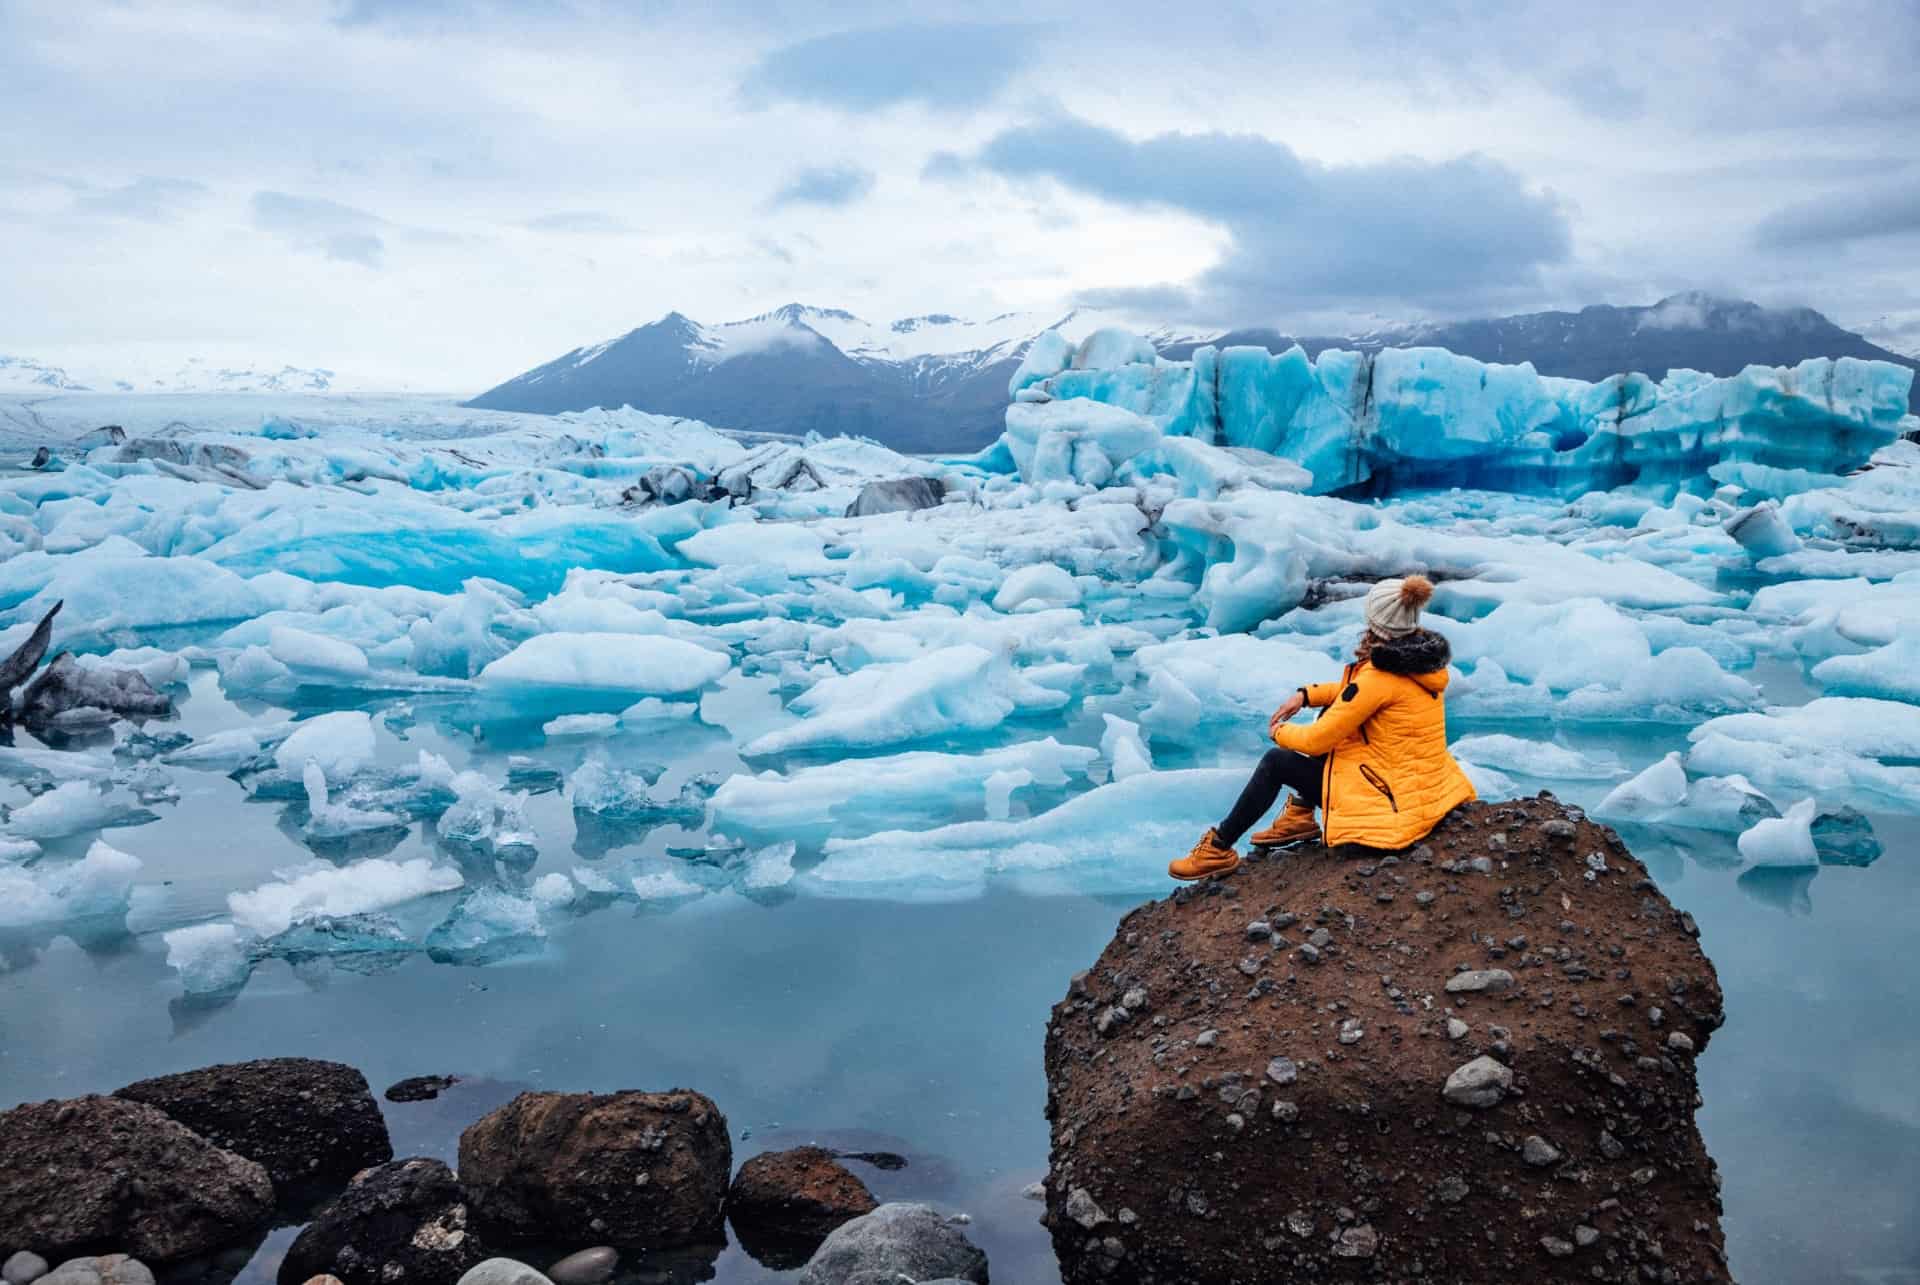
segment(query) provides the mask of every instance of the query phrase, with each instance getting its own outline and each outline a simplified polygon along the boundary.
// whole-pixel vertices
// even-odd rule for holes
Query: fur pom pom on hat
[[[1425,577],[1415,575],[1398,580],[1387,580],[1376,583],[1367,593],[1364,604],[1364,613],[1367,626],[1375,633],[1386,638],[1404,637],[1419,628],[1419,613],[1432,596],[1433,586]]]

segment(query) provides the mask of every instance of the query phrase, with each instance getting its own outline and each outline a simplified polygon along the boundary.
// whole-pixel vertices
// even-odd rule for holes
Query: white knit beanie
[[[1432,596],[1433,586],[1425,577],[1410,576],[1403,579],[1380,581],[1371,588],[1365,597],[1364,614],[1368,627],[1375,633],[1386,638],[1400,638],[1419,629],[1419,612]]]

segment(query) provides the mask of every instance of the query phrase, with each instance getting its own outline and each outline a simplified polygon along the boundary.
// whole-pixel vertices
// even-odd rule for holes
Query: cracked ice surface
[[[1873,816],[1920,813],[1913,637],[1920,628],[1920,446],[1897,440],[1906,373],[1858,362],[1584,385],[1435,353],[1303,356],[1230,350],[1170,364],[1115,338],[1079,357],[1037,344],[1015,384],[1005,440],[970,462],[912,458],[854,439],[746,443],[704,425],[623,411],[534,418],[383,399],[295,403],[263,423],[256,403],[214,398],[37,403],[48,437],[118,421],[129,442],[64,451],[61,470],[0,475],[0,648],[15,645],[61,599],[55,644],[94,666],[131,666],[174,697],[179,719],[0,747],[0,874],[18,894],[22,960],[64,922],[161,937],[189,992],[230,996],[264,961],[366,972],[414,961],[471,966],[560,960],[571,918],[810,897],[972,897],[992,886],[1141,894],[1164,888],[1163,865],[1224,811],[1262,745],[1265,718],[1298,684],[1335,677],[1360,626],[1359,598],[1370,579],[1419,571],[1438,582],[1430,619],[1454,647],[1449,710],[1462,757],[1487,790],[1546,787],[1628,824],[1684,827],[1704,861],[1796,864],[1849,806]],[[945,500],[926,510],[844,517],[864,482],[914,475],[940,479]],[[665,466],[688,499],[663,504],[635,484]]]

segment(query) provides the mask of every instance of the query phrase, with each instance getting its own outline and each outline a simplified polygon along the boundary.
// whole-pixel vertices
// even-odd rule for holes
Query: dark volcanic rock
[[[152,1105],[217,1144],[263,1164],[283,1196],[299,1184],[343,1181],[362,1169],[389,1160],[393,1154],[386,1125],[362,1073],[345,1064],[302,1058],[280,1058],[213,1066],[136,1082],[118,1090],[115,1096]]]
[[[29,637],[0,666],[0,719],[11,714],[10,696],[12,689],[25,680],[38,666],[50,646],[53,622],[64,605],[63,601],[57,601],[45,614]]]
[[[220,1148],[153,1107],[112,1097],[88,1097],[23,1105],[0,1114],[0,1230],[11,1249],[29,1249],[54,1263],[85,1254],[128,1253],[152,1265],[193,1257],[241,1239],[265,1222],[274,1207],[274,1189],[266,1170],[255,1162]]]
[[[823,1148],[809,1146],[755,1156],[742,1166],[727,1195],[727,1215],[743,1248],[764,1265],[777,1270],[803,1266],[828,1234],[845,1222],[875,1210],[877,1202],[862,1182]]]
[[[22,691],[19,713],[21,721],[30,725],[49,723],[67,711],[85,708],[102,710],[114,715],[133,717],[158,716],[171,712],[171,699],[155,690],[137,670],[114,668],[91,669],[80,666],[71,654],[61,654]]]
[[[1327,1279],[1569,1282],[1726,1281],[1716,1175],[1692,1116],[1698,1103],[1694,1059],[1722,1020],[1721,991],[1688,916],[1675,911],[1612,832],[1547,797],[1459,808],[1411,853],[1334,856],[1313,845],[1131,911],[1095,966],[1053,1011],[1045,1047],[1052,1140],[1047,1220],[1067,1282],[1230,1281],[1241,1285]],[[1258,982],[1241,974],[1249,919],[1299,916],[1293,940],[1325,934],[1317,967],[1299,966],[1297,944],[1268,946]],[[1155,1020],[1096,1030],[1097,1016],[1136,986],[1153,996]],[[1512,985],[1449,994],[1445,983],[1464,970],[1507,971]]]
[[[952,1279],[988,1285],[988,1259],[959,1228],[926,1204],[890,1203],[842,1225],[828,1236],[799,1278],[799,1285],[880,1285],[901,1280],[930,1282]],[[1176,1276],[1168,1280],[1190,1280],[1199,1278]]]
[[[722,1233],[722,1209],[732,1165],[727,1121],[705,1096],[687,1089],[656,1093],[629,1091],[603,1095],[528,1091],[478,1121],[461,1134],[459,1168],[480,1232],[496,1243],[555,1242],[655,1249],[717,1239]]]
[[[391,1161],[363,1172],[304,1228],[289,1248],[278,1271],[278,1285],[300,1285],[316,1275],[331,1275],[348,1285],[450,1285],[490,1255],[468,1228],[468,1210],[461,1187],[444,1162],[424,1158]]]

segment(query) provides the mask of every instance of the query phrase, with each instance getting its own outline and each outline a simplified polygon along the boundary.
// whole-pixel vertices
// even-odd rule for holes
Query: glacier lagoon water
[[[1731,447],[1735,471],[1575,497],[1444,490],[1367,503],[1299,493],[1311,479],[1285,460],[1109,416],[1077,398],[1027,405],[1035,478],[903,458],[863,442],[743,445],[706,428],[623,412],[538,420],[337,401],[270,418],[229,398],[70,407],[71,429],[119,421],[136,442],[70,449],[65,470],[0,480],[0,646],[16,644],[51,600],[66,599],[58,644],[140,667],[176,696],[177,717],[131,733],[78,726],[2,745],[0,1104],[111,1089],[133,1078],[230,1059],[299,1053],[351,1061],[375,1083],[440,1071],[468,1077],[439,1103],[387,1106],[400,1152],[451,1156],[460,1128],[519,1088],[700,1087],[729,1115],[737,1156],[809,1140],[908,1157],[901,1171],[861,1170],[876,1191],[967,1212],[1000,1280],[1052,1280],[1051,1251],[1022,1188],[1046,1170],[1040,1043],[1048,1009],[1133,903],[1165,892],[1164,863],[1220,812],[1260,748],[1263,717],[1294,683],[1330,671],[1355,632],[1355,589],[1372,576],[1426,569],[1458,663],[1450,729],[1488,796],[1547,788],[1614,821],[1677,905],[1695,914],[1728,996],[1729,1021],[1701,1063],[1704,1132],[1723,1173],[1732,1266],[1742,1281],[1887,1280],[1920,1257],[1906,1208],[1920,1174],[1910,940],[1920,808],[1920,718],[1900,641],[1920,618],[1920,449],[1819,446]],[[1736,772],[1782,813],[1803,798],[1864,813],[1887,855],[1866,865],[1795,863],[1792,846],[1744,851],[1723,807]],[[753,502],[633,506],[625,488],[663,466],[706,480],[745,470],[764,487]],[[943,477],[949,502],[925,512],[840,518],[865,479],[919,472]],[[736,1247],[658,1265],[663,1279],[775,1279]],[[1802,439],[1819,425],[1758,413],[1743,432]],[[247,1279],[270,1278],[284,1228],[255,1254]],[[818,486],[782,485],[803,455]]]

